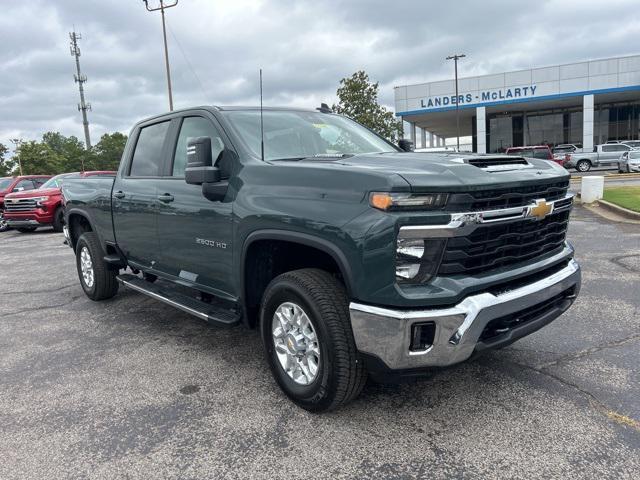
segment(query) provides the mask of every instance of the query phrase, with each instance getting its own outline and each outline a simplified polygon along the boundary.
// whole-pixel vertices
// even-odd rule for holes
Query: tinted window
[[[18,182],[14,187],[14,191],[16,191],[20,188],[24,190],[31,190],[36,188],[34,185],[33,181],[29,179],[25,179]]]
[[[183,121],[177,143],[174,157],[173,168],[173,176],[184,176],[187,156],[186,150],[189,139],[204,136],[211,138],[212,159],[215,164],[218,157],[224,148],[224,144],[217,130],[212,123],[208,119],[201,117],[186,117]]]
[[[602,147],[603,152],[609,152],[626,151],[630,150],[630,147],[626,146],[627,145],[615,144],[616,145],[610,144],[612,145],[606,145]]]
[[[549,157],[548,151],[543,149],[535,149],[533,154],[534,158],[544,159],[548,159]]]
[[[131,176],[159,176],[162,160],[162,148],[170,122],[167,121],[142,128],[139,134],[134,153],[130,173]]]

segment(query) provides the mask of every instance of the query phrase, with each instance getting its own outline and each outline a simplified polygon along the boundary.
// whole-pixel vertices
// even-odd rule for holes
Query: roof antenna
[[[263,162],[265,160],[264,155],[264,139],[263,116],[263,90],[262,73],[262,69],[260,69],[260,123],[261,145],[261,158]]]

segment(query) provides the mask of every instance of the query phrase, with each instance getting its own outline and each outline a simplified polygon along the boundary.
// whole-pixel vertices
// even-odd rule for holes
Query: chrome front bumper
[[[572,259],[564,268],[548,277],[501,294],[484,293],[467,297],[454,307],[442,309],[410,310],[389,309],[361,304],[352,302],[349,307],[352,327],[357,348],[360,352],[377,357],[391,370],[446,366],[461,362],[469,358],[479,345],[482,332],[490,321],[543,303],[573,288],[574,292],[573,297],[569,297],[571,302],[580,288],[581,278],[580,266]],[[434,321],[436,328],[433,344],[423,351],[410,351],[411,326],[415,323]],[[547,318],[545,324],[551,321]]]

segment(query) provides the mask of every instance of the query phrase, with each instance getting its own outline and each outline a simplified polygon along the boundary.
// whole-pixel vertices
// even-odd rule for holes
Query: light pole
[[[146,8],[149,12],[160,10],[161,12],[163,32],[164,48],[166,71],[168,89],[169,105],[170,111],[173,111],[173,104],[172,91],[170,71],[169,62],[167,40],[166,33],[165,18],[165,14],[164,10],[175,6],[178,4],[178,0],[174,0],[174,3],[167,5],[165,5],[163,0],[160,0],[160,6],[155,8],[149,8],[148,4],[148,0],[143,0]]]
[[[457,151],[461,150],[460,149],[460,145],[459,141],[460,137],[459,116],[459,104],[458,81],[458,71],[457,64],[459,59],[465,57],[465,54],[457,54],[450,56],[446,57],[446,60],[454,60],[455,78],[455,85],[456,107],[456,119],[457,141]]]
[[[13,143],[14,147],[14,155],[18,154],[17,155],[18,159],[20,176],[24,175],[23,174],[23,173],[20,156],[18,153],[18,149],[20,145],[22,142],[22,140],[17,138],[13,138],[15,139],[10,139],[11,143]]]

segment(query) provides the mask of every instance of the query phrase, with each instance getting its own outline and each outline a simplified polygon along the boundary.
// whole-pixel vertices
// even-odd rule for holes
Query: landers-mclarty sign
[[[467,93],[458,95],[458,99],[459,105],[470,104],[481,104],[483,103],[534,97],[536,92],[536,84],[527,86],[513,87]],[[433,108],[450,107],[456,105],[456,95],[449,96],[436,96],[425,99],[421,99],[420,104],[422,108],[428,109]]]

